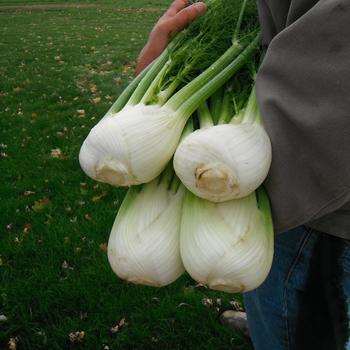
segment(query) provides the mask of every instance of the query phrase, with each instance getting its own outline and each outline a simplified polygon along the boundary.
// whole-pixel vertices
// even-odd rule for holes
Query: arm
[[[147,43],[141,52],[138,59],[136,70],[136,74],[140,73],[143,69],[162,53],[168,44],[171,38],[197,18],[206,12],[207,6],[202,2],[195,3],[187,7],[186,6],[189,0],[175,0],[165,14],[160,18],[151,32]]]

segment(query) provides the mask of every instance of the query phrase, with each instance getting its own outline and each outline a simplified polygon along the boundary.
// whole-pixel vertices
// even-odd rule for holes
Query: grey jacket
[[[271,169],[265,184],[271,200],[275,227],[276,232],[282,232],[300,225],[306,225],[336,236],[350,239],[350,0],[258,0],[259,15],[263,33],[263,43],[268,46],[266,55],[257,76],[257,96],[265,127],[270,136],[273,147],[273,160]]]

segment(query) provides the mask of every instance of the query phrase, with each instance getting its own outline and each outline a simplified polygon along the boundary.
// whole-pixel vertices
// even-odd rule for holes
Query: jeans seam
[[[284,282],[283,301],[283,305],[285,322],[286,332],[286,336],[287,350],[291,350],[290,345],[289,322],[288,324],[287,309],[288,309],[287,304],[287,288],[286,284],[287,284],[295,268],[299,261],[301,255],[305,246],[308,241],[314,230],[313,229],[308,227],[306,233],[305,231],[305,236],[302,240],[298,248],[296,257],[294,259],[288,271],[287,276]]]

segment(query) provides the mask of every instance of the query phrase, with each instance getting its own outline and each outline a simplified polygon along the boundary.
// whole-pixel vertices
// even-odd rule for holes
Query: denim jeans
[[[267,278],[261,286],[255,290],[244,294],[244,302],[247,313],[249,330],[255,350],[322,350],[350,350],[350,344],[348,340],[350,300],[350,242],[302,226],[285,233],[276,236],[275,241],[274,259],[271,270]]]

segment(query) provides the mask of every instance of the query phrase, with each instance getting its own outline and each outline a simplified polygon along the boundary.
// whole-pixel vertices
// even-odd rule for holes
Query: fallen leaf
[[[83,331],[77,331],[75,332],[71,332],[69,335],[69,339],[71,343],[78,343],[82,342],[85,336],[85,332]]]
[[[120,331],[121,328],[127,325],[128,325],[128,324],[125,318],[122,318],[116,325],[112,326],[110,330],[112,334],[114,334]]]
[[[124,73],[127,73],[131,68],[131,66],[132,65],[128,64],[126,66],[125,64],[122,68],[122,72]]]
[[[28,190],[26,191],[22,194],[26,197],[31,196],[35,194],[35,192]]]
[[[88,213],[87,212],[84,216],[85,219],[89,221],[93,220],[92,219],[91,215]]]
[[[17,93],[18,93],[22,91],[23,89],[21,87],[17,87],[12,90]]]
[[[189,304],[184,302],[181,303],[177,305],[178,309],[180,307],[186,306],[189,306]]]
[[[64,270],[68,269],[69,265],[65,259],[61,266],[62,269]]]
[[[213,300],[209,298],[203,298],[202,300],[202,304],[205,306],[209,307],[213,306]]]
[[[73,270],[75,269],[71,266],[69,264],[66,260],[64,260],[61,266],[62,270]]]
[[[33,207],[32,205],[32,209],[36,212],[43,210],[49,203],[50,202],[48,198],[46,197],[42,197],[44,198],[37,200],[39,201],[35,201]]]
[[[23,230],[23,234],[27,234],[31,228],[31,224],[27,223],[26,222],[24,229]]]
[[[92,199],[93,202],[97,202],[99,201],[109,193],[106,191],[102,191],[101,194],[94,196]]]
[[[101,102],[101,98],[99,97],[97,97],[91,100],[94,102],[92,103],[97,104]]]
[[[105,253],[106,253],[108,248],[107,243],[101,243],[99,246],[100,250]]]
[[[89,85],[90,91],[91,93],[95,93],[97,91],[97,87],[96,84],[92,83]]]
[[[16,337],[14,338],[10,338],[9,342],[8,343],[8,349],[11,350],[16,350],[17,348],[18,338]]]
[[[244,309],[240,303],[236,300],[230,300],[229,303],[236,311],[244,311]]]
[[[3,259],[1,255],[0,258],[0,266],[3,266]]]
[[[64,158],[62,150],[59,148],[54,148],[56,149],[52,149],[51,152],[51,157],[56,159],[60,159]]]

